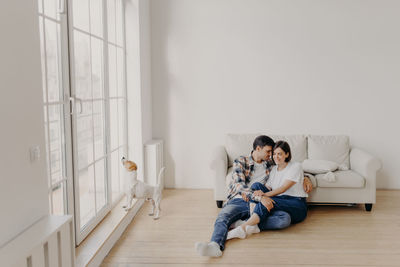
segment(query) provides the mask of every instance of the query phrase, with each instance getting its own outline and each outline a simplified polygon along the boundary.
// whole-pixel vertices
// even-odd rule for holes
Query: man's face
[[[257,147],[257,150],[259,154],[259,157],[264,161],[269,160],[271,158],[272,152],[272,147],[270,146],[264,146],[263,148]]]

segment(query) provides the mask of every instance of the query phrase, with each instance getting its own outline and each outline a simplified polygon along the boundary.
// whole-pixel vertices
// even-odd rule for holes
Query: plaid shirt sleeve
[[[247,184],[248,184],[249,180],[248,175],[249,177],[250,171],[249,166],[246,157],[241,156],[237,159],[234,160],[233,165],[233,172],[231,180],[228,187],[228,200],[232,199],[235,196],[239,194],[245,193],[249,198],[251,197],[252,193],[250,189]]]

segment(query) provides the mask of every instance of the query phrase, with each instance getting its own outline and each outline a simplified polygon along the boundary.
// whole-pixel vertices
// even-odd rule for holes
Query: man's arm
[[[238,194],[241,194],[243,198],[247,201],[248,201],[248,199],[251,195],[251,191],[247,184],[246,183],[245,170],[244,166],[245,162],[243,161],[245,160],[242,156],[241,158],[235,159],[233,165],[233,171],[232,178],[231,180],[228,188],[229,192],[228,198],[232,198],[234,196]]]

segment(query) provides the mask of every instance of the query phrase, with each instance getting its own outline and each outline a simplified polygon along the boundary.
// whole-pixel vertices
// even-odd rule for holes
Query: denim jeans
[[[280,210],[273,210],[270,215],[263,220],[260,220],[258,226],[261,231],[266,230],[277,230],[287,228],[291,223],[291,219],[290,215],[286,211]],[[264,193],[270,191],[266,186],[258,182],[255,182],[250,188],[254,191],[260,190],[264,192]],[[257,203],[259,202],[252,201],[251,199],[251,202]]]
[[[260,224],[267,220],[274,212],[281,211],[288,213],[291,219],[291,223],[298,223],[302,221],[306,218],[307,214],[307,208],[306,199],[301,197],[297,197],[285,195],[281,195],[279,196],[275,196],[270,198],[275,202],[272,210],[268,211],[266,207],[260,202],[257,203],[254,209],[254,213],[256,213],[260,218]],[[270,191],[263,185],[259,183],[254,183],[251,188],[255,191],[256,190],[261,190],[264,192]]]
[[[230,225],[239,219],[244,220],[248,219],[250,214],[249,202],[244,201],[242,198],[234,198],[227,202],[218,215],[214,225],[214,230],[212,235],[211,240],[219,244],[221,250],[224,250],[228,230]],[[260,223],[259,226],[260,230],[272,230],[287,228],[290,224],[290,217],[287,212],[281,211],[271,212],[270,216]]]

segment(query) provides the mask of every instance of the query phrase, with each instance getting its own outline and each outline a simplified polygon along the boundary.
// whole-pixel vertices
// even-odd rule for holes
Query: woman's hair
[[[289,162],[291,160],[292,156],[292,155],[289,144],[285,141],[281,140],[276,142],[274,147],[273,150],[274,151],[276,150],[274,149],[281,148],[284,152],[289,154],[287,158],[286,157],[285,162]]]

